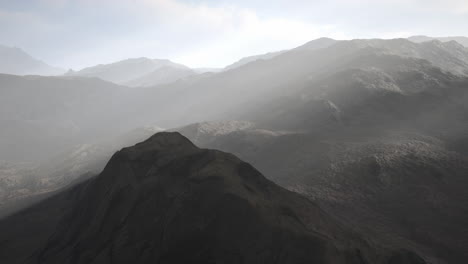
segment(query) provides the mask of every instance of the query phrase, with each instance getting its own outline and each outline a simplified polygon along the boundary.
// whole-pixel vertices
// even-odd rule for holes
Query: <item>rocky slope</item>
[[[240,130],[222,134],[207,131],[194,133],[193,129],[195,125],[180,129],[181,133],[196,140],[199,145],[231,152],[251,163],[272,180],[286,188],[302,194],[321,205],[328,213],[344,223],[351,223],[356,231],[389,245],[411,244],[432,258],[435,263],[463,263],[468,246],[466,221],[468,217],[468,197],[464,191],[468,183],[468,159],[464,155],[450,150],[443,140],[416,132],[386,130],[383,132],[370,129],[354,129],[344,126],[337,130],[332,130],[297,133],[280,133],[257,128]],[[214,122],[211,131],[216,131]]]
[[[250,165],[229,154],[212,150],[199,149],[179,133],[159,133],[144,142],[117,152],[99,176],[51,198],[42,203],[0,222],[0,257],[9,263],[17,263],[23,261],[27,263],[182,263],[322,263],[425,263],[423,259],[411,251],[399,249],[382,248],[359,237],[334,221],[315,204],[270,182]],[[35,237],[27,237],[31,232]]]

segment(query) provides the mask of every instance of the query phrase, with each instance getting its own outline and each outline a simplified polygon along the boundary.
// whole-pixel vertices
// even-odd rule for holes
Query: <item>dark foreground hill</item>
[[[100,175],[9,218],[0,222],[0,258],[3,263],[333,263],[426,263],[410,250],[381,248],[361,238],[335,222],[317,206],[299,195],[286,190],[265,179],[256,169],[232,155],[214,150],[199,149],[179,133],[159,133],[144,142],[117,152]]]
[[[276,132],[258,128],[254,123],[238,122],[218,122],[195,124],[177,130],[200,146],[228,151],[249,162],[270,179],[281,186],[302,194],[321,206],[328,214],[353,227],[359,233],[376,239],[383,243],[393,245],[412,244],[422,254],[434,259],[433,263],[466,263],[468,256],[468,196],[466,190],[468,183],[468,156],[455,152],[443,140],[414,131],[399,131],[385,130],[385,133],[371,130],[354,130],[347,127],[326,133],[304,133]]]

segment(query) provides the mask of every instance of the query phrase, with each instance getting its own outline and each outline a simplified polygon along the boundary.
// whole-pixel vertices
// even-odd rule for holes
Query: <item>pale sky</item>
[[[101,63],[108,63],[132,57],[164,58],[193,67],[222,67],[246,56],[296,47],[308,41],[321,37],[329,37],[339,39],[364,38],[386,38],[407,37],[412,35],[449,36],[468,36],[468,0],[275,0],[265,1],[255,0],[221,1],[171,0],[0,0],[0,44],[19,47],[35,57],[55,66],[77,69]]]

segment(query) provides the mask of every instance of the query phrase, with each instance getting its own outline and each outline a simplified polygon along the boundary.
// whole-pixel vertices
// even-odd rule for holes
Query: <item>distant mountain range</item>
[[[142,76],[123,83],[125,85],[133,87],[144,87],[165,84],[171,83],[193,75],[198,74],[191,69],[187,68],[180,68],[167,65],[159,68],[153,71]]]
[[[43,62],[34,58],[19,48],[13,48],[0,45],[0,73],[20,75],[59,75],[64,74],[68,76],[96,77],[113,83],[131,86],[150,86],[169,83],[199,73],[227,71],[228,70],[234,69],[258,60],[268,60],[288,51],[286,50],[251,56],[243,58],[238,61],[223,68],[201,68],[191,69],[186,66],[172,62],[168,60],[141,58],[136,58],[128,59],[109,64],[102,64],[90,67],[77,71],[69,70],[66,74],[64,69],[50,66]],[[427,42],[433,40],[438,40],[444,42],[455,41],[468,48],[468,38],[460,36],[454,37],[430,37],[421,35],[409,37],[408,40],[417,43]],[[319,38],[294,49],[296,50],[305,49],[311,50],[325,48],[339,41],[328,38]],[[157,71],[164,66],[165,70]]]
[[[172,62],[168,60],[164,60],[143,58],[137,58],[133,59],[129,59],[109,64],[104,64],[86,68],[79,71],[70,71],[66,73],[66,76],[97,77],[97,78],[118,84],[133,86],[150,86],[167,83],[195,74],[195,72],[183,65]]]
[[[447,37],[431,37],[420,35],[418,36],[414,36],[407,38],[411,41],[418,43],[430,41],[434,40],[438,40],[444,42],[455,41],[459,43],[468,48],[468,37],[461,36]]]
[[[451,87],[460,78],[448,75],[443,72],[464,76],[468,68],[468,51],[457,43],[432,41],[419,44],[404,39],[386,40],[363,40],[341,41],[327,41],[323,48],[304,48],[305,46],[320,47],[324,41],[320,39],[267,60],[255,60],[234,70],[188,76],[185,81],[168,83],[163,86],[132,90],[96,78],[70,77],[23,77],[0,75],[1,89],[1,120],[9,125],[0,131],[5,149],[18,139],[19,134],[16,128],[23,128],[20,132],[30,135],[14,144],[39,144],[51,150],[53,146],[71,146],[79,138],[84,139],[90,135],[97,137],[129,130],[149,124],[157,124],[163,127],[175,127],[199,121],[216,120],[249,119],[277,129],[310,129],[315,119],[330,122],[321,115],[314,116],[309,113],[323,112],[347,123],[348,113],[343,110],[357,104],[364,98],[371,98],[379,93],[391,93],[403,98],[415,98],[406,95],[436,90],[440,93],[437,87]],[[167,61],[153,61],[145,59],[123,63],[122,69],[140,61],[153,67],[157,63],[162,71],[151,72],[158,77],[170,75],[173,67],[165,68],[161,64],[173,64]],[[19,152],[19,145],[17,154],[14,148],[0,153],[1,158],[8,160],[18,157],[32,157],[45,156],[39,151]],[[34,140],[42,133],[46,137],[39,141]],[[98,120],[107,120],[108,124],[104,126]],[[115,68],[108,65],[97,68]],[[191,71],[182,66],[184,72]],[[368,114],[378,114],[374,110]],[[392,112],[401,108],[392,108]],[[90,142],[89,138],[82,143]]]
[[[16,47],[9,47],[0,45],[0,73],[12,74],[19,75],[58,75],[63,74],[65,70],[55,67],[53,67],[39,60],[34,58],[25,52],[21,49]]]
[[[49,77],[0,75],[0,136],[0,158],[9,161],[1,164],[0,186],[11,199],[21,199],[24,192],[42,190],[26,178],[17,178],[17,174],[33,175],[36,168],[29,163],[39,162],[44,171],[59,172],[45,182],[53,183],[55,178],[62,184],[75,179],[80,172],[97,171],[120,145],[104,143],[113,138],[131,145],[137,143],[120,139],[122,134],[148,124],[155,124],[183,134],[199,146],[230,152],[253,165],[266,177],[282,187],[307,197],[309,206],[287,194],[283,210],[269,201],[284,194],[251,168],[243,171],[234,165],[243,163],[229,154],[200,150],[178,134],[169,133],[157,134],[149,140],[118,152],[99,176],[23,212],[5,219],[0,225],[5,241],[15,241],[0,252],[13,259],[27,257],[12,250],[16,245],[38,259],[56,262],[99,260],[106,264],[111,256],[126,261],[129,256],[153,261],[152,256],[162,254],[175,262],[186,256],[199,257],[200,261],[220,260],[226,250],[212,241],[230,244],[244,260],[253,256],[242,245],[251,241],[267,249],[263,240],[257,240],[236,228],[245,238],[224,230],[224,224],[267,225],[266,233],[275,234],[276,230],[296,248],[303,248],[290,231],[300,235],[307,246],[312,236],[301,227],[290,229],[296,223],[309,229],[306,221],[297,206],[309,211],[317,204],[321,209],[314,215],[329,222],[331,226],[315,229],[321,238],[316,244],[324,252],[331,250],[352,260],[332,262],[328,253],[313,253],[326,263],[464,263],[468,256],[468,194],[468,134],[468,50],[458,42],[433,40],[416,43],[407,39],[367,39],[343,41],[319,39],[266,59],[260,56],[234,69],[193,75],[162,85],[134,89],[95,78],[76,76]],[[224,217],[224,212],[204,201],[223,200],[230,211],[240,212],[210,227],[204,213]],[[228,203],[217,195],[226,191],[249,203]],[[220,231],[237,242],[231,244],[223,239],[213,240],[212,234]],[[273,230],[269,221],[258,221],[250,215],[279,219]],[[33,241],[22,240],[23,235],[32,233],[38,234]],[[285,245],[270,237],[275,249]],[[285,256],[298,256],[290,250],[287,246]],[[266,259],[270,260],[270,251],[261,251]],[[45,247],[36,254],[37,245],[45,243]],[[58,162],[48,167],[44,165],[51,159]],[[28,226],[25,219],[38,219]],[[251,211],[253,203],[261,209]],[[190,245],[179,241],[196,241]],[[202,248],[193,248],[192,244],[200,244]],[[365,246],[355,241],[366,240]],[[192,190],[202,190],[204,196]],[[190,224],[179,219],[191,219]],[[252,186],[252,178],[259,184]]]

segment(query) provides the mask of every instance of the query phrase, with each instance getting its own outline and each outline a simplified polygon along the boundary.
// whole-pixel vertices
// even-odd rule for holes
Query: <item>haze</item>
[[[468,1],[398,0],[265,1],[85,0],[0,1],[0,263],[49,264],[175,264],[186,263],[237,264],[304,263],[341,264],[467,264],[468,251]]]

